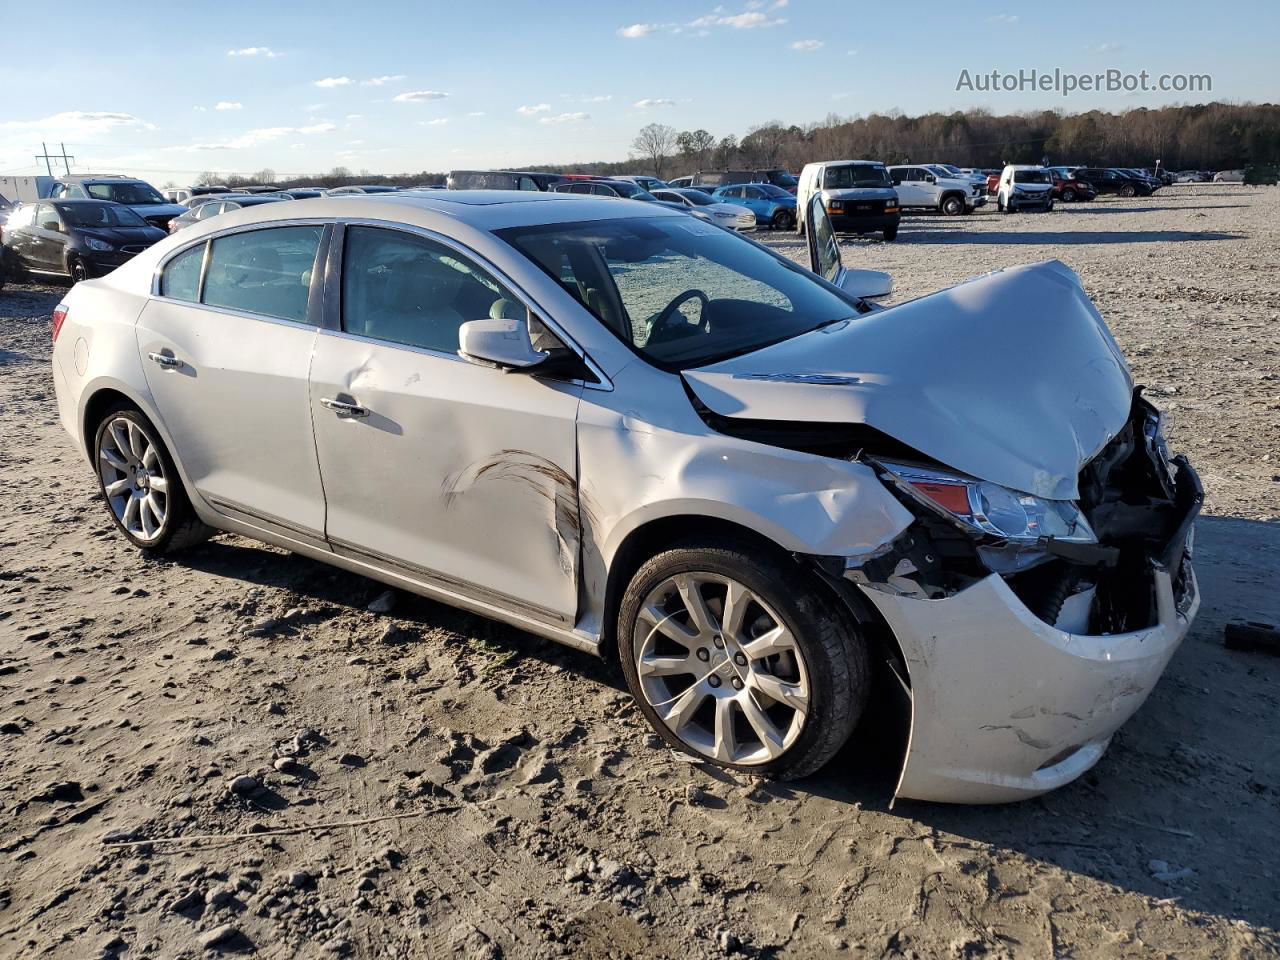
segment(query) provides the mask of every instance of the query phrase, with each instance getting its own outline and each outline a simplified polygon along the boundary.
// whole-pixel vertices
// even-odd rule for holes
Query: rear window
[[[250,231],[213,239],[202,303],[297,322],[305,322],[311,277],[322,232],[321,226],[289,226]]]
[[[1014,183],[1026,183],[1043,184],[1049,182],[1045,172],[1041,170],[1016,170],[1013,177]]]

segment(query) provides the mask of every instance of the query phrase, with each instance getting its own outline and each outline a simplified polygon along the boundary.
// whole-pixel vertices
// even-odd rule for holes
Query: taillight
[[[60,303],[54,310],[52,314],[52,339],[55,343],[58,338],[61,328],[68,314],[69,309],[65,303]]]

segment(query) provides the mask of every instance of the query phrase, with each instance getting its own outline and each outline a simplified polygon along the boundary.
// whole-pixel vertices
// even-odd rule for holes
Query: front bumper
[[[947,599],[915,599],[862,588],[893,631],[905,656],[911,680],[912,720],[908,751],[894,797],[958,803],[999,803],[1034,797],[1071,782],[1099,761],[1114,734],[1146,700],[1195,617],[1199,604],[1196,581],[1188,560],[1181,603],[1176,602],[1170,573],[1157,569],[1152,576],[1160,618],[1155,626],[1124,634],[1097,637],[1070,633],[1044,623],[1028,610],[999,575],[992,575]]]
[[[856,213],[846,214],[829,214],[833,229],[838,233],[863,233],[874,232],[897,227],[900,222],[900,214],[896,212],[892,213],[886,213],[882,212],[862,215]]]
[[[969,205],[974,209],[983,206],[987,203],[987,199],[986,195],[974,195],[969,198]]]
[[[104,276],[136,256],[136,252],[119,250],[109,251],[95,251],[87,250],[78,251],[78,256],[84,264],[89,277],[99,277]]]

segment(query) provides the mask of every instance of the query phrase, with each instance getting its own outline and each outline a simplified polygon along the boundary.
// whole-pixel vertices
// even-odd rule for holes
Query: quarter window
[[[345,331],[384,341],[455,354],[459,346],[459,326],[466,321],[510,315],[511,309],[524,310],[512,292],[451,248],[422,237],[383,228],[348,226],[344,243],[342,294],[342,318]]]
[[[321,226],[291,226],[264,229],[228,235],[213,240],[202,303],[298,322],[305,322],[311,278],[322,232]]]
[[[183,252],[168,262],[161,278],[161,295],[170,298],[193,302],[199,301],[199,281],[206,244],[202,243]]]

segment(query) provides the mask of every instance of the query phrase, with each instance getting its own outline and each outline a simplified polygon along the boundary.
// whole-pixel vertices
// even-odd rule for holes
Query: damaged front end
[[[887,484],[917,519],[896,541],[872,555],[849,559],[844,574],[876,606],[896,636],[903,655],[912,701],[912,733],[897,796],[946,801],[995,802],[1036,795],[1076,778],[1100,758],[1114,732],[1144,701],[1194,616],[1198,600],[1190,559],[1193,523],[1204,498],[1199,479],[1184,457],[1168,458],[1158,412],[1135,391],[1130,415],[1120,430],[1079,472],[1079,501],[1046,500],[924,463],[869,458]]]

